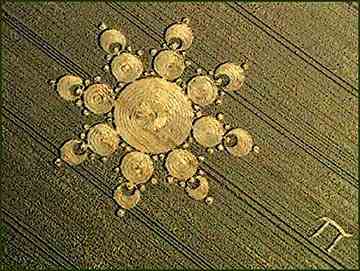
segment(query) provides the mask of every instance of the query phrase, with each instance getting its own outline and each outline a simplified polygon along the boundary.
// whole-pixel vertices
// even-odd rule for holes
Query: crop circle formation
[[[211,191],[210,180],[202,168],[202,164],[208,155],[216,151],[223,151],[236,157],[242,157],[255,150],[259,150],[249,132],[242,128],[231,129],[224,121],[223,113],[217,111],[214,116],[208,109],[221,103],[225,93],[240,91],[245,79],[245,66],[229,62],[223,63],[212,70],[206,71],[194,65],[192,60],[186,58],[186,51],[191,48],[193,41],[193,33],[188,18],[168,26],[164,34],[164,44],[160,48],[140,49],[134,53],[122,31],[117,29],[112,29],[103,24],[98,27],[97,42],[106,54],[106,61],[103,70],[111,75],[116,83],[103,82],[100,76],[89,78],[82,78],[75,74],[66,74],[52,81],[59,96],[68,102],[72,102],[81,107],[85,116],[92,114],[104,117],[102,121],[92,124],[86,124],[79,138],[70,139],[64,143],[59,152],[60,156],[56,161],[57,166],[65,165],[77,166],[87,160],[99,158],[105,162],[118,152],[121,156],[120,164],[115,168],[116,174],[120,174],[119,183],[114,189],[113,199],[120,206],[121,214],[137,205],[146,186],[158,183],[158,179],[162,179],[170,185],[176,184],[193,199],[211,204],[215,198],[208,195]],[[156,173],[159,166],[164,168],[166,175],[161,177]],[[198,148],[203,147],[205,155]],[[187,75],[194,69],[193,75]]]

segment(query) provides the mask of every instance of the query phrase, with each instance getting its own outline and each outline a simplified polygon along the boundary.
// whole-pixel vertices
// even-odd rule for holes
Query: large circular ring
[[[150,77],[138,80],[126,86],[120,93],[116,101],[114,113],[114,120],[117,131],[121,138],[138,151],[155,154],[163,153],[175,148],[184,142],[189,135],[191,131],[193,112],[190,102],[177,85],[160,78]]]

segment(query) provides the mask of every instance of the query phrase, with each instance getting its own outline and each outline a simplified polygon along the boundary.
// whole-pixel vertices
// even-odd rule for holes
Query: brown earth
[[[246,4],[224,3],[70,3],[15,3],[7,2],[3,4],[2,40],[3,114],[2,125],[3,147],[1,173],[1,208],[6,242],[5,256],[1,257],[2,267],[15,265],[36,268],[60,267],[183,268],[289,268],[359,269],[358,245],[358,6],[345,3],[256,3]],[[115,215],[116,207],[111,195],[119,181],[111,170],[119,163],[123,153],[118,154],[105,164],[97,161],[58,171],[53,163],[63,142],[80,134],[85,120],[76,106],[61,99],[46,81],[68,73],[86,77],[103,76],[104,55],[97,45],[95,35],[97,25],[102,22],[125,33],[134,49],[159,47],[166,26],[183,17],[190,18],[195,39],[187,55],[194,63],[207,70],[225,61],[249,61],[250,71],[240,94],[226,94],[223,104],[211,110],[224,113],[226,123],[249,130],[261,149],[260,153],[237,159],[225,153],[217,152],[207,158],[202,168],[209,177],[210,192],[215,200],[211,206],[193,201],[176,187],[161,181],[159,185],[148,187],[138,206],[121,218]],[[342,239],[330,254],[326,249],[338,232],[328,227],[318,238],[309,238],[322,223],[317,219],[325,216],[334,220],[353,236]],[[197,155],[204,154],[204,150],[194,145],[193,150]],[[101,118],[90,116],[85,123],[93,123]],[[110,82],[114,82],[110,77],[104,76]]]

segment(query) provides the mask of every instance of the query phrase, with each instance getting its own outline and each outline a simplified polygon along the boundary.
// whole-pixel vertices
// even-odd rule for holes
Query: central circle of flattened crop
[[[168,151],[183,143],[189,135],[191,131],[193,113],[191,103],[183,93],[180,87],[175,84],[160,78],[152,77],[138,80],[126,86],[117,99],[115,105],[114,119],[117,132],[129,145],[140,151],[153,154],[163,153]]]

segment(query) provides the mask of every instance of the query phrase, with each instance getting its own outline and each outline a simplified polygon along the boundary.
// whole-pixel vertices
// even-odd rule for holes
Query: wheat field
[[[243,269],[358,269],[358,66],[358,5],[354,3],[288,3],[120,2],[3,2],[2,7],[2,124],[1,207],[4,250],[1,258],[2,268],[12,266],[44,269],[58,267],[75,268],[228,269],[232,268]],[[183,17],[189,17],[195,38],[187,56],[203,69],[211,69],[218,63],[231,60],[248,61],[250,67],[246,81],[239,94],[225,94],[224,103],[216,108],[232,126],[241,126],[250,131],[261,149],[259,154],[240,159],[221,152],[209,155],[202,167],[208,177],[214,202],[211,206],[192,201],[176,187],[162,183],[147,190],[140,203],[122,218],[117,217],[112,194],[118,181],[112,170],[121,158],[121,153],[104,164],[100,161],[86,162],[78,167],[67,167],[59,173],[54,163],[63,142],[79,134],[85,121],[79,108],[63,101],[49,85],[47,81],[68,73],[86,77],[103,76],[104,56],[98,46],[95,34],[97,25],[102,22],[124,31],[134,49],[159,47],[166,26]],[[335,227],[328,227],[318,237],[310,238],[322,224],[321,217],[329,217],[353,236],[339,241],[330,253],[327,249],[339,232]],[[90,121],[98,121],[97,117],[89,116]],[[201,154],[201,150],[194,147],[195,154]]]

